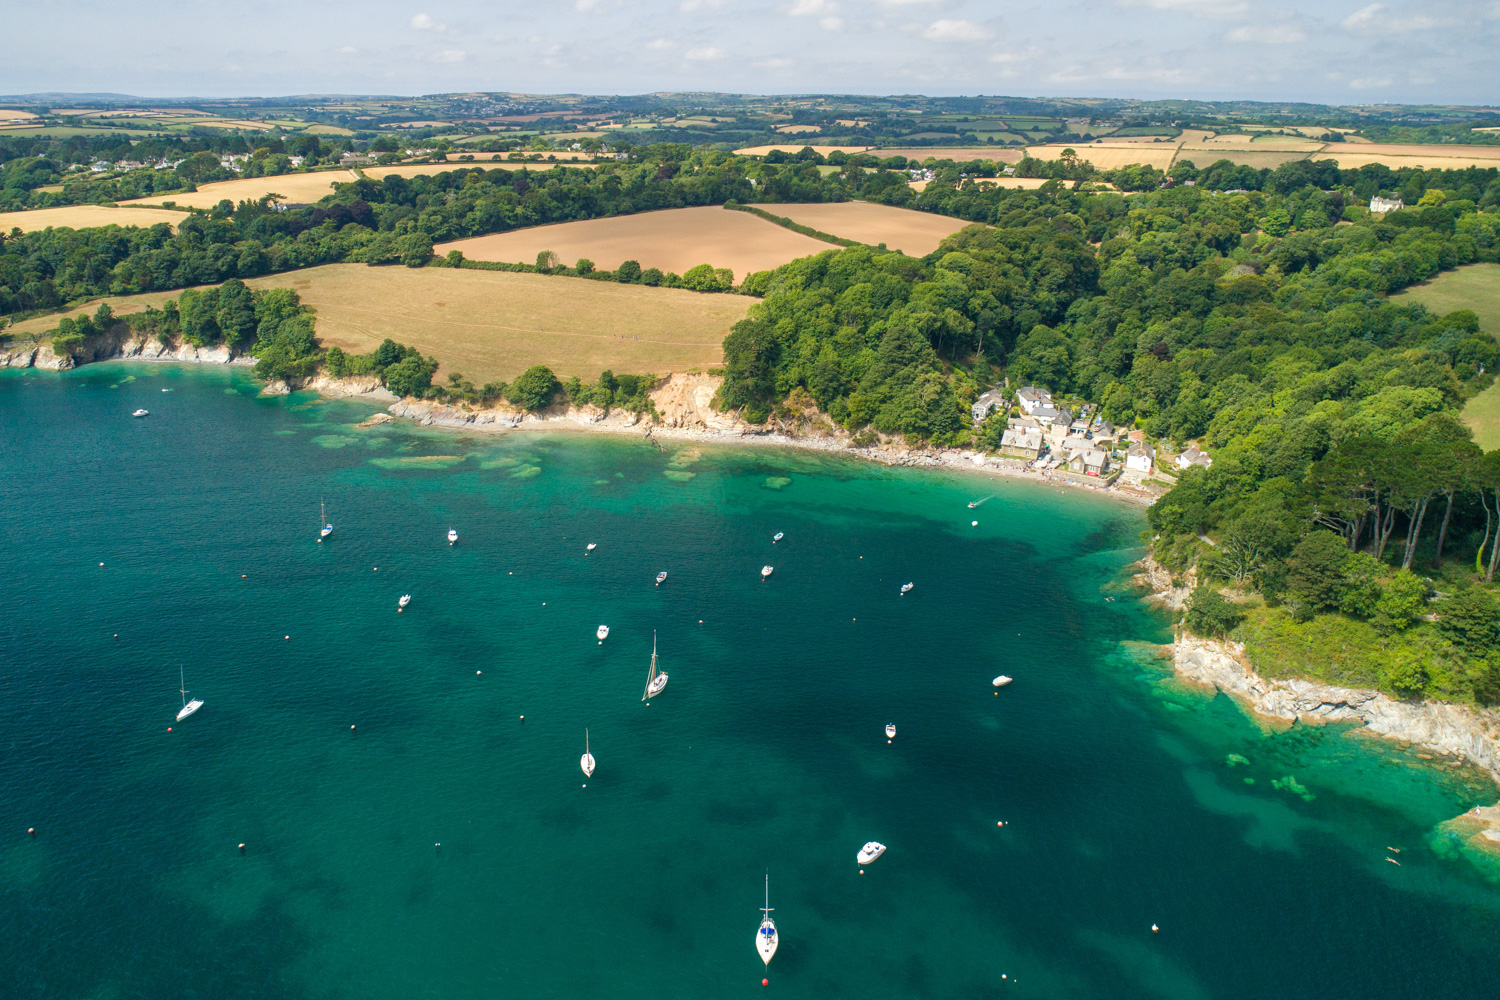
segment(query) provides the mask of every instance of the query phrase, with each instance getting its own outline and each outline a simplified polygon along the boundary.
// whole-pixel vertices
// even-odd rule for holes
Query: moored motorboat
[[[873,841],[865,844],[861,850],[857,853],[857,859],[860,864],[868,864],[879,858],[887,849],[886,845]]]
[[[656,635],[654,631],[653,636],[653,649],[646,686],[643,695],[642,701],[646,701],[658,694],[664,689],[668,682],[668,675],[664,672],[659,671],[657,667],[657,658]]]
[[[993,686],[997,688],[1009,685],[1014,680],[1010,677],[1002,674],[994,678],[992,682]]]
[[[773,537],[773,545],[781,540],[785,537],[783,532],[778,531]]]
[[[779,945],[778,934],[775,924],[769,914],[774,908],[769,907],[768,873],[765,890],[766,894],[765,904],[762,908],[763,918],[756,934],[756,944],[757,950],[765,965],[773,958]]]
[[[458,535],[456,529],[450,528],[447,534],[447,539],[451,547],[456,542]]]
[[[403,594],[398,600],[398,608],[405,608],[411,602],[411,594]]]
[[[595,760],[589,749],[589,744],[588,731],[586,728],[586,745],[585,752],[580,759],[580,766],[582,771],[586,777],[591,777],[595,769]]]
[[[762,581],[772,575],[774,568],[768,564],[762,567],[761,574]]]
[[[887,724],[885,727],[885,733],[889,739],[893,739],[897,733],[897,727],[893,724]]]
[[[597,543],[591,542],[586,544],[586,554],[594,551],[597,546]]]
[[[144,417],[149,415],[149,411],[143,408],[139,408],[132,413],[132,417]]]
[[[665,571],[661,571],[656,576],[655,580],[656,586],[660,586],[667,579],[668,573]]]
[[[905,595],[913,589],[915,583],[909,582],[900,586],[900,594]]]
[[[182,698],[182,707],[176,716],[176,721],[181,721],[203,707],[204,701],[200,699],[187,700],[187,693],[183,671],[180,666],[180,683]]]
[[[600,625],[596,630],[596,636],[600,644],[608,637],[610,629],[607,625]]]

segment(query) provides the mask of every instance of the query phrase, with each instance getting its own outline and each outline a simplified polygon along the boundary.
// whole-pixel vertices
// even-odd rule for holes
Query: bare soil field
[[[7,233],[15,227],[27,232],[63,227],[78,229],[110,225],[147,227],[163,222],[175,225],[188,213],[152,208],[85,205],[31,210],[22,212],[0,213],[0,232]]]
[[[224,198],[236,203],[246,200],[256,200],[270,193],[282,195],[287,202],[295,204],[312,204],[332,192],[332,184],[349,182],[358,178],[351,170],[341,170],[288,174],[279,176],[230,180],[201,185],[196,192],[157,195],[120,202],[121,206],[160,205],[168,201],[180,206],[199,208],[211,208]]]
[[[753,271],[768,270],[794,259],[833,249],[833,245],[791,231],[747,213],[710,206],[657,211],[609,218],[555,224],[459,240],[434,247],[439,257],[456,248],[469,259],[533,263],[541,250],[552,250],[569,267],[580,258],[589,258],[601,269],[615,270],[625,259],[637,260],[643,268],[653,267],[680,274],[701,263],[732,269],[737,281]]]
[[[937,249],[942,239],[969,224],[963,220],[936,214],[864,202],[789,204],[759,206],[768,211],[823,232],[873,245],[884,243],[889,249],[900,250],[910,256],[923,256]]]
[[[318,336],[325,345],[365,354],[389,336],[441,361],[440,379],[455,370],[479,384],[496,379],[511,379],[533,364],[547,364],[557,375],[594,378],[604,369],[633,373],[664,373],[720,364],[724,336],[756,300],[747,296],[709,294],[561,277],[443,268],[372,267],[355,264],[337,264],[250,280],[252,288],[291,287],[316,311]],[[54,329],[60,316],[92,313],[105,300],[121,316],[180,295],[173,291],[92,301],[70,312],[30,319],[15,326],[15,333],[39,333]]]

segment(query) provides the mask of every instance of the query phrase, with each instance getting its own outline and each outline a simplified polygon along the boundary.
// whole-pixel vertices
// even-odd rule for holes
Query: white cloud
[[[648,43],[645,47],[649,50],[660,51],[670,50],[675,47],[675,43],[665,38],[658,38]]]
[[[419,13],[411,18],[409,25],[412,29],[419,30],[442,30],[443,26],[436,23],[432,17],[426,13]]]
[[[340,46],[336,51],[340,54],[348,55],[356,53],[358,51],[356,47],[348,45]]]
[[[940,0],[877,0],[881,5],[891,7],[940,2]]]
[[[1345,18],[1341,23],[1348,30],[1364,34],[1397,34],[1429,29],[1440,26],[1443,22],[1430,17],[1419,15],[1403,18],[1393,16],[1385,4],[1377,2],[1364,7]]]
[[[829,16],[831,17],[824,17],[819,20],[819,26],[825,30],[832,31],[836,31],[843,27],[844,22],[842,18]]]
[[[1388,78],[1365,77],[1367,78],[1358,78],[1350,81],[1350,88],[1358,90],[1389,87],[1392,81]]]
[[[720,8],[723,4],[723,0],[682,0],[679,9],[683,12],[692,12],[704,8]]]
[[[449,49],[440,51],[436,53],[431,57],[431,61],[439,63],[460,63],[464,61],[466,57],[466,53],[462,50]]]
[[[581,12],[586,12],[595,8],[597,4],[597,0],[575,0],[575,8]]]
[[[715,47],[701,47],[688,50],[684,55],[688,61],[711,61],[723,59],[727,53],[723,49]]]
[[[999,64],[1007,64],[1032,60],[1040,56],[1040,51],[1035,46],[1031,46],[1020,52],[1009,51],[997,52],[989,57],[989,62]]]
[[[1305,36],[1301,29],[1290,24],[1278,25],[1244,25],[1231,30],[1226,36],[1227,41],[1241,43],[1253,43],[1277,45],[1298,43],[1305,40]]]
[[[947,42],[967,42],[980,41],[991,37],[992,33],[987,29],[970,21],[959,19],[942,19],[935,21],[922,31],[922,35],[925,39]]]
[[[1144,6],[1152,9],[1186,14],[1194,17],[1218,19],[1246,17],[1250,12],[1250,6],[1247,0],[1119,0],[1122,6]]]
[[[791,17],[827,15],[836,10],[837,5],[829,0],[795,0],[785,12]]]

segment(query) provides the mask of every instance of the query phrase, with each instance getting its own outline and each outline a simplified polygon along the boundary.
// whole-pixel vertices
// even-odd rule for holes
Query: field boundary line
[[[796,222],[788,217],[779,216],[758,207],[731,201],[724,204],[724,209],[747,212],[774,224],[808,237],[839,246],[846,247],[865,245],[859,241],[833,235]]]

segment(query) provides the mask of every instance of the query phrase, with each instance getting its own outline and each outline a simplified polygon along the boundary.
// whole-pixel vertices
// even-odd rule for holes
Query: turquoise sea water
[[[7,594],[0,669],[0,996],[22,998],[443,998],[551,997],[1062,998],[1469,997],[1492,995],[1500,889],[1431,831],[1437,823],[1495,795],[1482,781],[1334,728],[1261,731],[1228,703],[1176,687],[1150,650],[1169,633],[1132,599],[1120,571],[1139,554],[1140,511],[1103,498],[962,474],[882,469],[831,457],[761,449],[669,448],[600,436],[465,436],[394,425],[356,430],[372,406],[307,398],[260,399],[244,376],[212,368],[103,364],[73,372],[0,375],[0,576]],[[752,944],[767,869],[782,947],[766,972]],[[655,629],[670,687],[648,707],[639,702]],[[178,665],[206,708],[178,725]],[[862,877],[853,855],[870,838],[890,846]],[[578,766],[586,726],[599,768],[586,787]],[[316,544],[320,498],[338,530]],[[1017,680],[996,698],[989,680],[1003,671]]]

